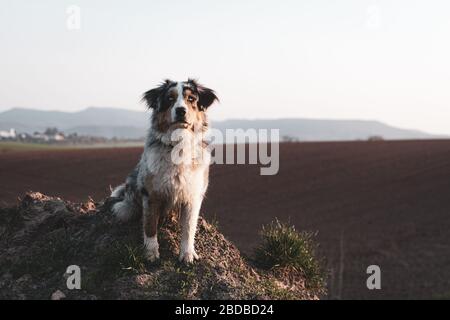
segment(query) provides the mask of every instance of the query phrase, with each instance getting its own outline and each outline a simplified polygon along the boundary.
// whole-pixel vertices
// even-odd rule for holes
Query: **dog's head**
[[[176,129],[188,129],[194,131],[199,130],[203,131],[207,129],[206,110],[218,99],[214,91],[201,85],[194,80],[188,78],[188,81],[176,82],[169,80],[165,81],[159,86],[146,92],[143,97],[149,108],[153,110],[152,121],[152,128],[164,133]]]

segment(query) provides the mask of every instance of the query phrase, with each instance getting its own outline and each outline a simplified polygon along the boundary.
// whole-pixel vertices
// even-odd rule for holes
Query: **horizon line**
[[[236,121],[263,121],[286,120],[300,120],[323,121],[331,121],[342,122],[346,121],[369,122],[373,122],[385,125],[394,128],[403,130],[416,131],[419,133],[427,134],[433,136],[450,137],[450,134],[438,133],[432,133],[421,129],[394,125],[382,120],[370,118],[320,118],[299,116],[297,117],[266,118],[237,118],[211,119],[215,122]],[[130,112],[141,113],[146,113],[150,111],[147,108],[141,111],[122,107],[102,106],[89,106],[76,110],[67,110],[69,111],[54,109],[45,109],[29,107],[22,107],[16,106],[0,111],[0,114],[18,109],[31,111],[50,112],[57,112],[69,114],[76,114],[91,109],[111,109]]]

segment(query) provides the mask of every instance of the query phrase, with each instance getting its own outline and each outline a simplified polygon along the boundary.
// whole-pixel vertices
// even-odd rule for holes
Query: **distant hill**
[[[139,138],[144,136],[148,122],[148,116],[143,112],[111,108],[107,108],[89,107],[89,108],[76,112],[46,111],[21,108],[14,108],[4,112],[0,113],[0,130],[5,130],[13,127],[19,132],[26,132],[31,133],[35,131],[42,131],[49,127],[55,127],[67,133],[77,132],[78,134],[85,135],[100,136],[110,138],[114,137],[123,138]]]
[[[149,113],[121,109],[109,108],[90,107],[78,112],[45,111],[21,108],[16,108],[0,113],[0,130],[8,130],[13,127],[18,131],[31,133],[35,131],[42,131],[49,127],[55,127],[67,133],[77,132],[82,135],[100,136],[110,138],[114,137],[121,138],[139,138],[144,137],[149,123]],[[377,121],[349,120],[326,120],[304,119],[297,119],[238,120],[214,121],[213,127],[225,132],[225,129],[235,129],[240,128],[246,130],[251,128],[260,129],[280,129],[280,137],[288,137],[302,141],[320,141],[365,140],[372,136],[379,136],[385,139],[420,139],[443,138],[416,130],[407,130],[390,126]]]
[[[424,139],[437,138],[439,137],[427,133],[416,130],[409,130],[393,127],[377,121],[355,120],[332,120],[310,119],[302,119],[298,118],[296,119],[238,120],[228,120],[214,123],[214,127],[221,130],[242,128],[243,129],[253,128],[258,129],[280,129],[280,138],[287,137],[293,138],[302,141],[334,141],[357,140],[365,140],[370,137],[377,136],[387,139]]]

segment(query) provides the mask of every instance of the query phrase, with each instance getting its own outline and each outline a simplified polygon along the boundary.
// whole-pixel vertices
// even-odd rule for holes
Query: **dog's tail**
[[[110,197],[123,198],[125,194],[126,186],[126,184],[125,183],[118,186],[112,190]]]
[[[123,222],[127,221],[136,216],[142,212],[141,196],[138,191],[137,193],[136,175],[134,171],[127,179],[126,183],[118,186],[111,192],[111,197],[120,198],[120,201],[115,203],[112,208],[113,213],[117,219]]]

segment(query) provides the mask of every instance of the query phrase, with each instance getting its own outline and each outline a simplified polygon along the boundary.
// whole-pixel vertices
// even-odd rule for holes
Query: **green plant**
[[[317,245],[314,243],[315,233],[307,232],[297,232],[294,226],[291,226],[276,219],[276,220],[262,228],[261,233],[262,242],[255,250],[255,261],[261,268],[272,269],[287,267],[293,268],[297,271],[303,273],[308,287],[319,287],[323,285],[324,277],[324,272],[322,268],[321,263],[316,254]]]

